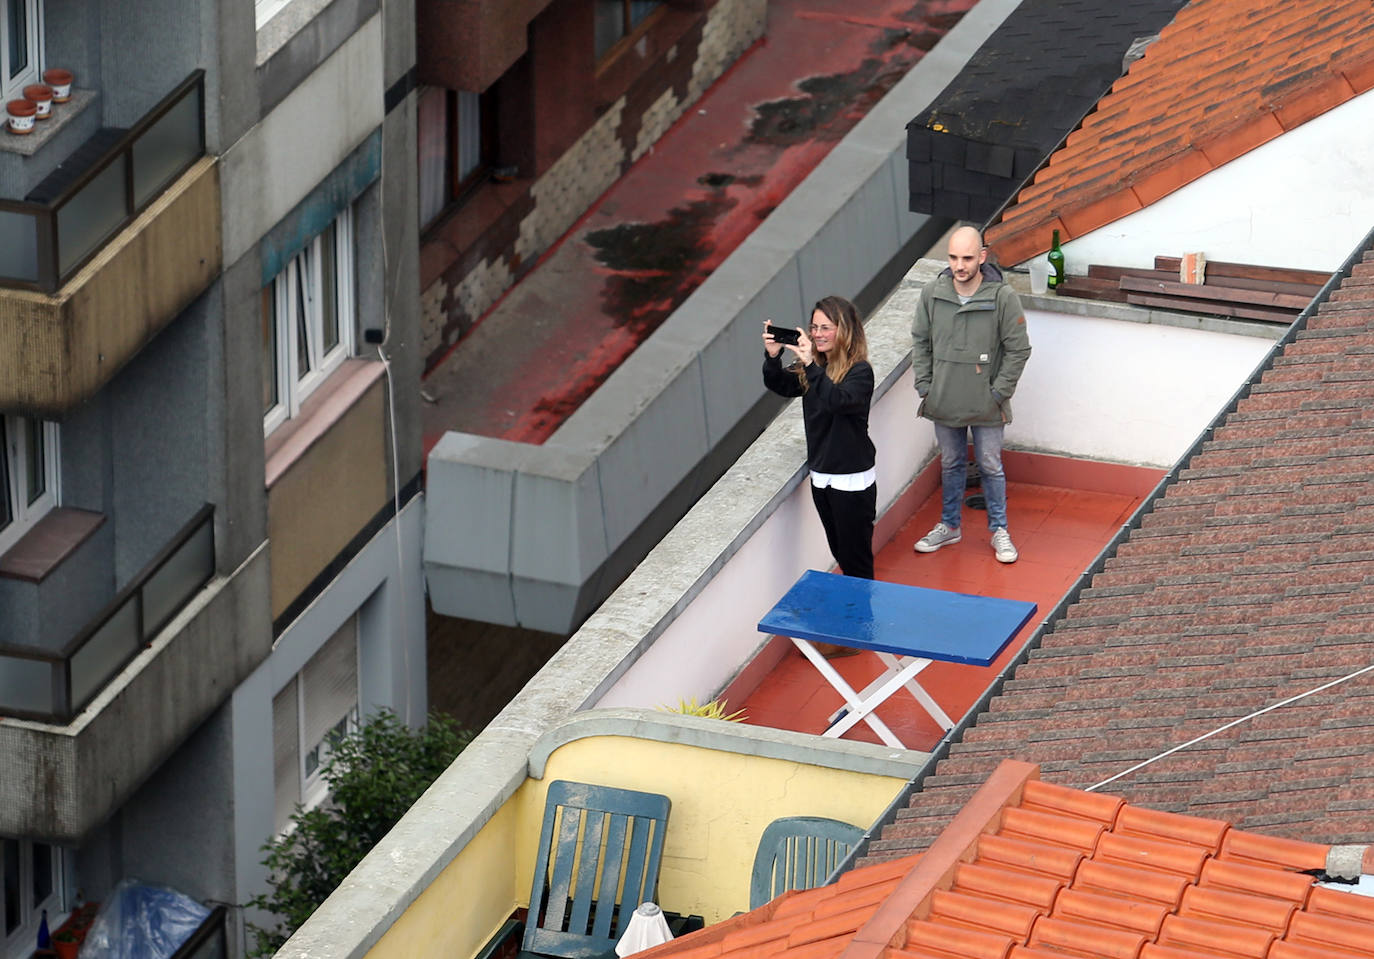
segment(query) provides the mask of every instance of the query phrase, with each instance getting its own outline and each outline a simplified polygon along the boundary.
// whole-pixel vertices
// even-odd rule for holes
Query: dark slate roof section
[[[867,862],[907,855],[928,845],[1003,758],[1039,763],[1044,780],[1083,789],[1241,717],[1374,664],[1374,254],[1372,233],[1318,308],[1301,316],[1268,366],[1205,436],[1139,522],[994,698],[867,850]],[[1112,782],[1105,790],[1156,809],[1230,821],[1239,828],[1318,843],[1374,843],[1374,671],[1365,674],[1242,723]]]
[[[914,212],[986,223],[1122,74],[1122,59],[1134,40],[1160,32],[1187,0],[1023,0],[926,111],[908,123],[909,209]]]

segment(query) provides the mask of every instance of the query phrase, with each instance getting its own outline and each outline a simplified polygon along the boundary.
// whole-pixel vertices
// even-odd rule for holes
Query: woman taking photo
[[[875,448],[868,435],[868,418],[875,378],[867,357],[866,339],[854,305],[842,298],[829,295],[815,304],[808,333],[797,327],[797,344],[780,342],[773,334],[791,336],[790,332],[765,324],[763,378],[766,388],[785,397],[801,396],[813,499],[830,549],[843,575],[874,579],[872,540],[876,509]],[[781,360],[785,348],[795,360],[785,369]]]

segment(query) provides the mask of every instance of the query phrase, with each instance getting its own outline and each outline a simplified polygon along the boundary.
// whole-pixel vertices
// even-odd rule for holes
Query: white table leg
[[[893,677],[899,674],[905,675],[907,680],[903,685],[911,696],[919,703],[944,730],[952,729],[954,724],[952,720],[943,709],[923,687],[913,678],[934,661],[929,659],[910,657],[900,657],[887,652],[873,651],[887,668],[857,695],[860,701],[867,701]],[[841,707],[829,716],[829,721],[834,724],[849,711],[849,707]],[[878,704],[888,697],[884,695]]]
[[[916,681],[915,676],[934,661],[927,659],[911,659],[884,652],[876,652],[891,672],[902,668],[905,663],[919,663],[919,667],[908,673],[908,680],[904,685],[909,694],[919,702],[946,732],[954,727],[954,722],[930,694]]]
[[[883,700],[879,699],[870,706],[864,698],[860,697],[824,656],[819,653],[810,642],[793,637],[789,637],[802,654],[811,662],[827,681],[844,699],[850,711],[840,723],[831,726],[821,735],[837,739],[860,721],[866,722],[886,745],[896,748],[906,748],[881,719],[873,713],[873,709]],[[893,686],[894,691],[906,680],[902,676],[902,681]]]

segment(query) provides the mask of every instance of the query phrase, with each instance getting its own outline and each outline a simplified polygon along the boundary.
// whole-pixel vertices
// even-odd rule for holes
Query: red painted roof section
[[[1066,240],[1081,236],[1144,207],[1243,154],[1374,87],[1374,5],[1365,0],[1196,0],[1187,5],[1067,139],[987,234],[989,244],[1002,263],[1018,263],[1048,249],[1053,228]]]
[[[784,895],[757,910],[638,955],[644,959],[1062,959],[1069,957],[1118,957],[1122,959],[1190,959],[1228,957],[1291,959],[1374,955],[1374,899],[1318,886],[1303,871],[1324,868],[1330,847],[1243,832],[1220,820],[1171,814],[1129,804],[1119,797],[1040,782],[1038,766],[1007,760],[999,766],[924,854],[856,868],[831,886]]]

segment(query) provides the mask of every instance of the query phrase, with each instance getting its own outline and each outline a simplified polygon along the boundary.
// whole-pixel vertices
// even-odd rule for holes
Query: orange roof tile
[[[924,854],[855,868],[832,885],[784,895],[757,910],[640,954],[643,959],[1146,959],[1328,959],[1374,955],[1374,900],[1316,885],[1308,870],[1322,870],[1333,847],[1249,833],[1220,820],[1153,811],[1110,796],[1040,782],[1038,766],[1010,760],[1001,763]]]
[[[1374,87],[1374,5],[1365,0],[1196,0],[1184,7],[1069,137],[987,234],[989,245],[1002,263],[1017,263],[1048,249],[1052,229],[1059,229],[1064,240],[1085,234],[1152,203],[1235,158]]]

